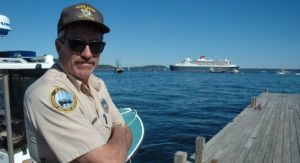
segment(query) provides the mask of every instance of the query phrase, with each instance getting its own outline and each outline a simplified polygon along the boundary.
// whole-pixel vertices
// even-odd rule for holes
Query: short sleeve
[[[66,106],[63,108],[55,108],[51,102],[54,87],[48,90],[40,89],[33,90],[25,94],[24,103],[25,109],[32,124],[37,131],[41,133],[51,149],[57,157],[60,162],[69,162],[78,157],[106,143],[104,139],[101,135],[92,125],[88,119],[84,116],[75,100],[75,95],[70,92],[64,95],[70,97],[65,99],[68,101],[55,101],[57,102],[61,102],[62,107],[64,105]],[[37,144],[39,144],[39,140],[37,138]],[[68,105],[63,103],[69,103],[69,108]],[[41,92],[48,92],[46,93],[39,93]],[[66,108],[69,110],[62,110]],[[70,104],[72,102],[75,104]]]

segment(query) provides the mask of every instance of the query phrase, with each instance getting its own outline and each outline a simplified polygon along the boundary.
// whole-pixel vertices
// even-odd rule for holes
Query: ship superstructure
[[[231,63],[231,61],[227,59],[214,60],[210,59],[206,59],[204,55],[203,55],[198,59],[194,60],[189,58],[184,59],[182,62],[171,65],[170,66],[171,71],[199,71],[208,72],[212,69],[219,69],[226,72],[230,72],[235,69],[237,69],[240,67],[236,65]]]

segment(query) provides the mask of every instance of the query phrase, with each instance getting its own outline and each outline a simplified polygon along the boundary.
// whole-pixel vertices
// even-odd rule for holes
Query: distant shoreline
[[[147,65],[145,66],[141,66],[125,67],[121,67],[126,71],[170,71],[170,68],[166,66],[160,65]],[[283,69],[281,68],[241,68],[239,69],[241,72],[250,73],[274,73],[278,70]],[[97,68],[98,71],[113,71],[118,67],[111,65],[98,65]],[[300,72],[300,68],[298,69],[284,69],[292,72]]]

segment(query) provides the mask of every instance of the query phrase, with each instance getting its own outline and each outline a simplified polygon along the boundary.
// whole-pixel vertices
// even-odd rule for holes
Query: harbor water
[[[261,73],[253,71],[238,74],[222,73],[173,72],[168,71],[164,72],[125,72],[121,74],[116,74],[112,72],[106,72],[98,71],[94,74],[105,81],[112,98],[117,107],[121,108],[126,107],[130,107],[137,110],[144,123],[145,129],[145,137],[142,146],[131,161],[134,163],[172,163],[176,151],[186,151],[190,156],[195,150],[195,137],[200,136],[206,137],[206,142],[211,138],[244,109],[250,103],[253,96],[257,96],[267,88],[269,92],[292,93],[300,93],[300,76],[292,74],[288,75],[277,75],[274,71],[270,73]],[[0,111],[4,114],[3,101],[2,102]],[[1,85],[0,97],[3,99],[2,85]]]
[[[300,93],[300,76],[292,75],[278,75],[274,73],[244,73],[238,74],[220,73],[172,72],[126,72],[122,74],[114,74],[110,72],[97,72],[96,75],[100,77],[105,81],[114,102],[118,107],[130,107],[137,110],[143,120],[145,127],[145,138],[142,146],[131,162],[136,163],[169,163],[173,162],[175,152],[179,150],[188,152],[190,156],[195,151],[195,138],[200,135],[205,137],[207,141],[219,131],[248,105],[250,105],[251,97],[257,96],[267,88],[270,92],[293,93]]]

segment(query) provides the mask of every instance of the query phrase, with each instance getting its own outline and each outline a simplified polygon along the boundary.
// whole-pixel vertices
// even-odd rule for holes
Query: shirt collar
[[[98,82],[97,82],[96,78],[92,73],[90,76],[88,81],[88,85],[84,85],[82,81],[80,80],[79,80],[72,75],[67,71],[65,70],[61,64],[62,63],[58,61],[58,67],[62,69],[61,70],[67,75],[67,77],[75,87],[78,91],[81,91],[86,94],[90,96],[92,96],[90,88],[93,87],[97,92],[100,91],[101,84]]]

